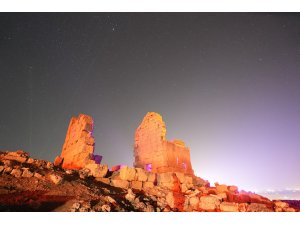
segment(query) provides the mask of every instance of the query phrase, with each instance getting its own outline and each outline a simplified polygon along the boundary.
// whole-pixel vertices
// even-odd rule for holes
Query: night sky
[[[25,149],[32,157],[53,161],[56,155],[60,155],[70,118],[81,113],[92,115],[95,125],[96,153],[103,155],[103,162],[110,167],[117,164],[133,164],[133,147],[135,130],[148,110],[162,114],[167,127],[167,138],[171,140],[175,138],[183,139],[190,148],[193,167],[197,175],[213,182],[233,184],[250,191],[271,189],[300,188],[300,14],[258,13],[63,13],[0,13],[0,146],[2,150]]]

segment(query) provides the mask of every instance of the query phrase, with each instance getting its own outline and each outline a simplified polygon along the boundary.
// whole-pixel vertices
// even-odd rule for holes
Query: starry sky
[[[0,13],[0,146],[2,150],[24,149],[35,158],[53,160],[61,151],[70,118],[81,113],[91,115],[95,122],[96,153],[104,156],[102,162],[110,166],[118,164],[133,165],[133,153],[134,133],[145,114],[149,111],[159,112],[166,122],[168,139],[178,138],[184,140],[191,150],[192,164],[196,174],[210,181],[237,185],[242,189],[255,191],[271,189],[300,189],[300,183],[300,14],[264,13]]]

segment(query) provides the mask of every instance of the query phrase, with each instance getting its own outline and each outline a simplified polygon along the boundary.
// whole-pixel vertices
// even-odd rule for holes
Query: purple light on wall
[[[93,156],[93,160],[94,160],[96,164],[100,164],[102,160],[103,156],[99,155],[95,155]]]
[[[186,163],[182,163],[182,166],[186,171],[187,167]]]
[[[146,171],[151,172],[152,170],[152,164],[146,164],[145,169]]]

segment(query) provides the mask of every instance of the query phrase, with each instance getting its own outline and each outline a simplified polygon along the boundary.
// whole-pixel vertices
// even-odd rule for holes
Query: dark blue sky
[[[235,184],[248,190],[258,189],[300,188],[299,165],[300,151],[300,18],[299,14],[257,13],[65,13],[0,13],[0,139],[1,149],[7,150],[24,149],[34,157],[52,160],[61,151],[70,118],[81,113],[91,115],[95,122],[96,152],[104,156],[103,162],[112,165],[133,163],[133,151],[134,133],[145,114],[150,110],[162,114],[167,126],[167,137],[183,139],[191,149],[192,163],[197,175],[209,180]]]

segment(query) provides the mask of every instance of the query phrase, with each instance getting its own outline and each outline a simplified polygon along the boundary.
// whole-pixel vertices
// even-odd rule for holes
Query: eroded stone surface
[[[134,155],[135,159],[134,166],[140,168],[144,168],[145,170],[159,173],[170,172],[180,172],[193,175],[194,173],[191,165],[190,158],[190,152],[188,148],[183,141],[179,140],[169,141],[166,140],[166,127],[161,115],[157,114],[159,113],[152,112],[147,113],[139,127],[137,129],[135,135]]]
[[[60,157],[63,158],[62,167],[66,169],[81,169],[87,164],[93,162],[94,145],[95,143],[93,135],[92,137],[93,131],[93,118],[87,115],[81,114],[77,117],[72,117],[69,126],[63,147],[62,152]],[[60,160],[56,160],[56,164],[58,165]]]

